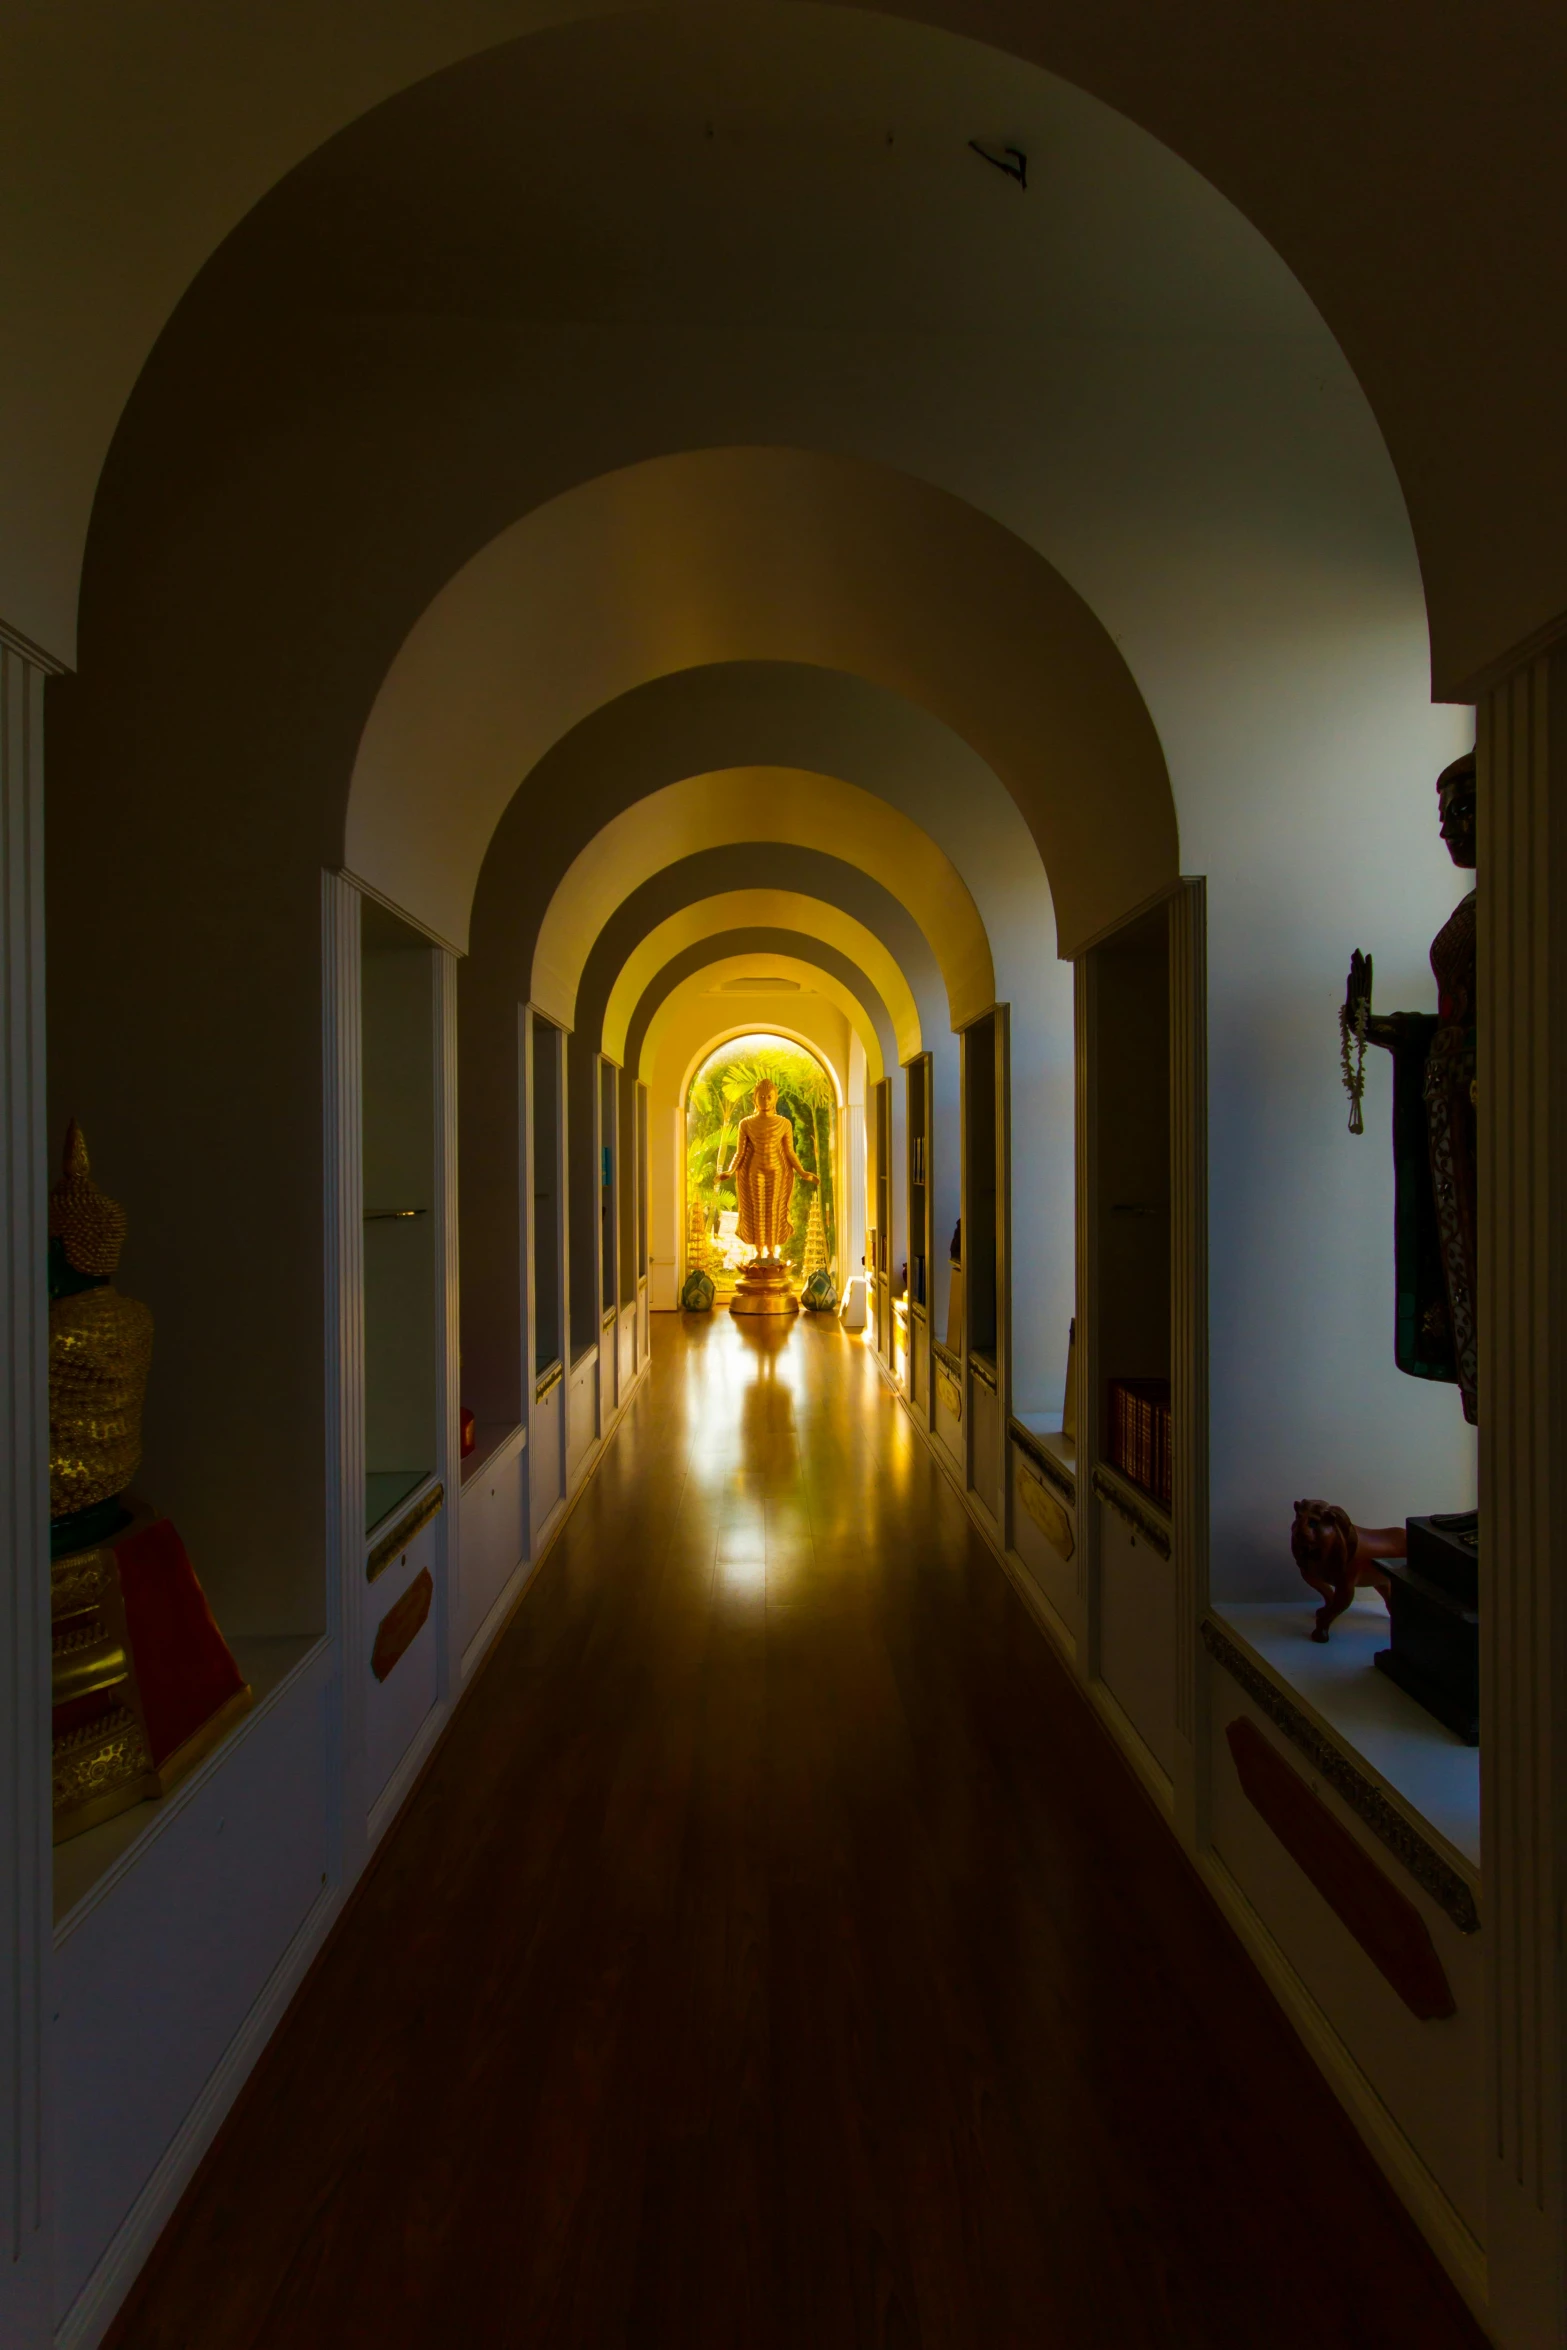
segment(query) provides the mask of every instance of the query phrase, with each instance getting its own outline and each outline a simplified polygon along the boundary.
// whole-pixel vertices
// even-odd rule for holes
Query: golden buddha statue
[[[199,1580],[173,1523],[127,1493],[140,1461],[142,1412],[152,1353],[153,1318],[146,1305],[120,1295],[111,1285],[126,1234],[126,1213],[93,1182],[83,1136],[73,1120],[66,1140],[63,1169],[49,1200],[51,1584],[54,1839],[60,1843],[143,1800],[165,1794],[249,1708],[253,1696],[207,1605]]]
[[[51,1551],[54,1556],[103,1539],[124,1521],[121,1500],[140,1462],[142,1409],[151,1361],[153,1321],[147,1306],[121,1295],[111,1286],[126,1233],[126,1214],[94,1182],[82,1133],[73,1119],[66,1140],[62,1172],[49,1198],[49,1346]]]
[[[754,1090],[755,1114],[741,1121],[735,1158],[729,1171],[735,1182],[739,1214],[738,1238],[757,1249],[757,1257],[743,1269],[731,1307],[733,1313],[792,1313],[799,1310],[782,1259],[783,1246],[793,1234],[789,1211],[795,1177],[813,1185],[820,1179],[804,1167],[795,1150],[792,1122],[777,1111],[778,1088],[764,1077]]]

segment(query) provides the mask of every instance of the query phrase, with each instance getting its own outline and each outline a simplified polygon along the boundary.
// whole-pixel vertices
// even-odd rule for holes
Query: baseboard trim
[[[330,1932],[346,1897],[343,1887],[328,1887],[318,1896],[232,2040],[77,2297],[53,2333],[56,2350],[95,2350],[114,2319],[255,2065]]]
[[[1478,2320],[1484,2325],[1489,2313],[1487,2254],[1376,2089],[1360,2067],[1332,2023],[1221,1857],[1210,1847],[1194,1857],[1201,1877],[1393,2188]]]
[[[480,1667],[514,1607],[518,1603],[565,1515],[566,1505],[559,1502],[546,1523],[545,1532],[536,1552],[525,1555],[517,1562],[479,1627],[462,1651],[459,1666],[460,1684],[465,1687],[475,1671]]]
[[[366,1866],[373,1854],[386,1828],[397,1814],[449,1724],[454,1710],[454,1701],[449,1697],[434,1704],[385,1785],[370,1807],[366,1821]]]
[[[1103,1679],[1087,1680],[1079,1679],[1079,1687],[1114,1741],[1127,1764],[1174,1832],[1175,1827],[1174,1782]]]

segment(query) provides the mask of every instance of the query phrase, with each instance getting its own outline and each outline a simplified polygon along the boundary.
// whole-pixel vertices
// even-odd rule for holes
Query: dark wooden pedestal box
[[[1410,1519],[1406,1522],[1407,1559],[1384,1561],[1390,1580],[1391,1647],[1376,1654],[1375,1665],[1468,1744],[1479,1743],[1478,1551],[1476,1514]]]

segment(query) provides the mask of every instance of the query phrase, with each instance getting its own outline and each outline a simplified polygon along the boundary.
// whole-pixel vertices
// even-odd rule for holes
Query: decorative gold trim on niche
[[[1032,1432],[1015,1419],[1009,1422],[1009,1440],[1037,1469],[1046,1482],[1054,1486],[1063,1499],[1075,1506],[1077,1498],[1076,1478],[1072,1469],[1048,1452]]]
[[[254,1695],[250,1684],[244,1684],[202,1725],[158,1767],[160,1791],[166,1793],[221,1743],[235,1725],[254,1705]]]
[[[53,1843],[57,1845],[162,1792],[139,1720],[128,1703],[109,1714],[54,1739],[52,1758]]]
[[[439,1483],[418,1500],[391,1532],[376,1543],[366,1559],[366,1581],[372,1583],[440,1512],[444,1505],[444,1487]]]
[[[1056,1495],[1047,1489],[1043,1476],[1025,1456],[1021,1461],[1021,1497],[1026,1511],[1047,1543],[1067,1562],[1074,1556],[1076,1547],[1075,1533],[1066,1509]]]
[[[564,1378],[564,1366],[558,1361],[536,1381],[534,1400],[536,1405],[544,1402],[557,1386],[562,1385]]]

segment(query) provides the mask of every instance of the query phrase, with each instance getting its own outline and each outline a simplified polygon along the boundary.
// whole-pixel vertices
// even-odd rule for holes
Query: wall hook
[[[968,143],[971,150],[992,166],[1017,182],[1021,190],[1027,191],[1027,156],[1025,151],[1013,145],[1006,145],[1001,154],[992,153],[977,140],[971,139]]]

